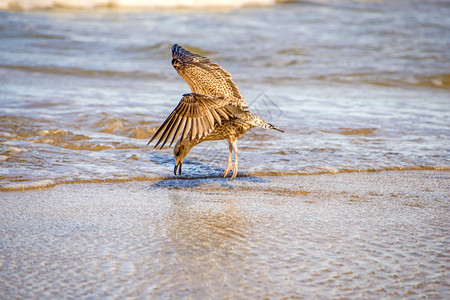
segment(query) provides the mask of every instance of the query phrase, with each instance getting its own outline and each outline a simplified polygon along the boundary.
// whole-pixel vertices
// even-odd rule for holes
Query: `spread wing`
[[[189,86],[192,92],[215,97],[223,95],[228,96],[234,104],[246,106],[245,100],[236,85],[232,80],[231,75],[217,64],[213,63],[207,58],[197,54],[193,54],[176,44],[172,46],[172,64],[177,71],[177,72],[186,82]]]
[[[162,149],[169,139],[172,137],[169,147],[171,146],[177,137],[181,135],[181,140],[189,140],[200,139],[208,135],[214,128],[215,124],[220,124],[223,120],[227,120],[242,112],[241,108],[235,106],[230,104],[230,100],[226,97],[222,96],[218,97],[213,97],[193,93],[189,94],[185,94],[177,106],[163,123],[150,140],[147,145],[157,138],[160,137],[154,148],[161,144],[160,149]]]

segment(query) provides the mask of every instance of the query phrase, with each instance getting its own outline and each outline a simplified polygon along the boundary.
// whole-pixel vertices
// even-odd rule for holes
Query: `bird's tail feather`
[[[250,120],[253,125],[257,127],[261,127],[267,129],[271,129],[276,130],[282,132],[284,132],[284,130],[282,130],[276,126],[269,123],[265,121],[259,117],[248,112],[249,114]]]
[[[281,129],[276,126],[272,125],[273,124],[268,123],[269,125],[269,129],[278,130],[276,131],[283,132],[284,134],[285,131]]]

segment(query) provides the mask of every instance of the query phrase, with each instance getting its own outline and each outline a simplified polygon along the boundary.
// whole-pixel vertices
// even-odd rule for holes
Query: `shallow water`
[[[217,178],[199,179],[172,179],[140,182],[60,185],[53,188],[35,191],[0,192],[1,227],[0,232],[0,291],[3,298],[150,298],[202,299],[285,298],[351,299],[408,298],[447,299],[450,294],[448,279],[449,266],[448,185],[450,172],[441,171],[347,173],[332,175],[248,177],[229,182]]]
[[[174,175],[172,149],[158,151],[146,146],[147,141],[189,88],[170,65],[170,46],[177,43],[195,52],[206,55],[232,73],[252,111],[283,129],[286,133],[254,129],[239,141],[240,175],[292,174],[395,169],[449,169],[449,163],[450,62],[449,7],[445,1],[360,1],[311,1],[229,10],[130,10],[120,9],[70,10],[60,9],[26,12],[0,11],[0,80],[2,88],[0,95],[0,181],[3,189],[12,189],[51,185],[63,182],[168,178]],[[205,143],[194,148],[183,167],[184,176],[204,177],[219,176],[225,166],[228,149],[226,141]]]

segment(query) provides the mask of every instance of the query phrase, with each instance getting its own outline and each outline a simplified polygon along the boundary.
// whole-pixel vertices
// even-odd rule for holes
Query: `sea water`
[[[400,1],[331,1],[287,2],[270,5],[218,8],[180,7],[175,3],[171,9],[145,8],[105,7],[94,1],[85,9],[75,9],[63,1],[50,3],[42,10],[30,0],[25,8],[10,0],[0,15],[0,182],[3,189],[49,186],[60,183],[172,178],[174,164],[172,149],[155,150],[146,143],[189,89],[171,65],[171,46],[176,43],[191,51],[208,57],[231,73],[247,102],[251,111],[284,130],[284,133],[256,128],[239,140],[239,175],[269,175],[327,173],[401,169],[449,169],[450,63],[450,7],[446,1]],[[191,151],[183,166],[183,177],[219,177],[226,165],[228,146],[226,141],[201,143]]]

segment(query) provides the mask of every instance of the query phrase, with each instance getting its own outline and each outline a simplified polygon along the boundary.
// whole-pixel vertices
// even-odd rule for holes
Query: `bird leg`
[[[230,181],[235,178],[236,178],[238,171],[238,153],[237,140],[236,140],[232,142],[232,145],[234,149],[235,154],[234,169],[232,175],[230,179]]]
[[[233,144],[229,141],[228,140],[229,146],[229,154],[227,166],[222,175],[224,177],[226,177],[228,173],[232,170],[232,158]]]

